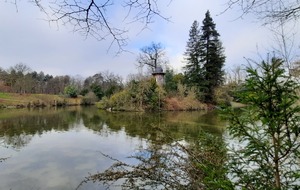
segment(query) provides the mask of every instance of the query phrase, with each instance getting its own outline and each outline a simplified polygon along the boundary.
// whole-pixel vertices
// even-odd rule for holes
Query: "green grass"
[[[0,92],[0,98],[4,99],[8,99],[10,97],[9,93],[4,93]]]
[[[4,93],[0,92],[0,107],[19,106],[35,105],[42,104],[47,106],[51,106],[56,102],[62,102],[67,104],[68,105],[79,105],[81,102],[81,98],[70,98],[58,95],[40,94],[28,94],[8,93]]]

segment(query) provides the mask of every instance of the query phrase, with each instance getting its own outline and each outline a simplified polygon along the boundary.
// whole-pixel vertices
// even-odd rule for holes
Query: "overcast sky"
[[[136,58],[141,47],[148,45],[152,42],[160,42],[165,48],[170,64],[179,73],[184,65],[183,60],[183,56],[188,38],[190,28],[194,20],[198,20],[201,24],[204,18],[206,10],[210,10],[212,18],[216,24],[216,28],[221,35],[220,39],[223,43],[225,50],[226,58],[226,67],[242,64],[246,63],[244,57],[252,58],[257,56],[257,51],[264,51],[272,46],[274,40],[271,36],[269,31],[249,15],[243,19],[236,19],[241,13],[235,10],[230,10],[225,13],[219,14],[226,9],[225,4],[226,0],[191,0],[187,1],[179,0],[173,0],[170,5],[162,7],[162,14],[167,17],[170,17],[171,22],[156,18],[154,23],[149,25],[149,29],[144,30],[140,32],[141,25],[138,23],[128,25],[129,31],[129,42],[127,48],[131,53],[125,52],[116,57],[114,47],[107,52],[111,40],[103,41],[98,41],[93,38],[86,39],[78,33],[72,32],[72,28],[50,24],[42,19],[44,16],[36,7],[24,0],[25,1],[18,1],[18,12],[14,5],[0,1],[0,67],[6,69],[19,63],[24,63],[36,72],[42,71],[46,74],[57,75],[80,75],[83,77],[91,76],[98,72],[109,71],[122,76],[125,78],[129,74],[133,74],[138,72],[136,66]]]

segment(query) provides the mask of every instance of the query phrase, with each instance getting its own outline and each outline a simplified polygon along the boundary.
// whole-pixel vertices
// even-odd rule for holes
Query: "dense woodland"
[[[100,99],[104,96],[109,96],[118,90],[123,89],[123,82],[121,77],[107,71],[107,72],[98,73],[92,76],[88,77],[84,79],[79,76],[72,77],[67,75],[63,76],[54,76],[40,72],[32,71],[29,67],[24,64],[20,63],[6,70],[2,69],[0,71],[0,77],[1,83],[0,88],[1,92],[23,93],[46,94],[65,94],[65,90],[69,87],[73,87],[76,91],[76,95],[85,95],[89,92],[93,92]]]

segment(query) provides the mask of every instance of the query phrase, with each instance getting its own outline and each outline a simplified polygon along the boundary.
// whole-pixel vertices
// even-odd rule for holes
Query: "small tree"
[[[164,87],[169,96],[171,95],[175,95],[177,93],[178,89],[178,84],[181,83],[182,83],[184,77],[182,73],[175,73],[174,70],[169,68],[170,69],[167,69],[164,77],[165,81]]]
[[[66,87],[65,86],[64,93],[65,94],[71,97],[72,98],[76,98],[78,94],[77,95],[77,90],[74,86],[70,85]]]
[[[230,123],[229,128],[230,135],[239,142],[239,146],[233,144],[233,149],[230,153],[230,160],[229,164],[230,172],[236,187],[243,189],[299,189],[300,163],[299,157],[300,155],[300,130],[299,125],[300,119],[299,115],[300,107],[295,104],[298,98],[295,91],[300,87],[292,79],[285,74],[285,70],[282,67],[284,62],[280,59],[272,58],[270,63],[263,61],[256,69],[252,67],[247,68],[248,75],[242,90],[237,94],[242,102],[247,105],[241,113],[231,111],[229,119]]]

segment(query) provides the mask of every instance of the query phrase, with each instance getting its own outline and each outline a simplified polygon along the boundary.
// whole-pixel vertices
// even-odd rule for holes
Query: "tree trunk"
[[[281,190],[281,183],[279,167],[279,157],[278,153],[279,155],[278,148],[279,146],[278,139],[276,139],[275,134],[277,133],[273,134],[273,138],[274,154],[274,168],[275,172],[274,170],[275,186],[276,190]]]

